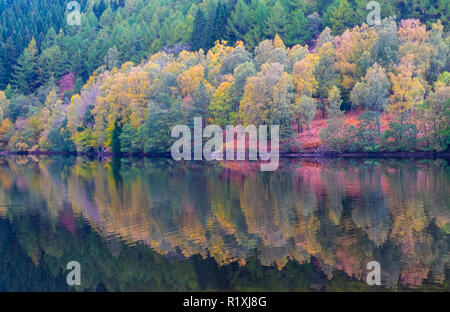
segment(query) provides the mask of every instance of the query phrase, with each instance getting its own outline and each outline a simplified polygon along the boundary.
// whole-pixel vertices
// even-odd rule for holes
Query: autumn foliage
[[[158,52],[139,64],[126,62],[121,65],[102,66],[92,75],[79,94],[73,95],[70,102],[60,95],[74,88],[75,78],[72,72],[59,80],[59,88],[51,88],[43,104],[29,104],[30,98],[0,96],[1,117],[6,121],[3,147],[10,150],[33,151],[51,151],[62,146],[65,151],[92,152],[109,150],[115,153],[168,153],[173,139],[169,134],[173,125],[182,124],[192,126],[194,117],[202,117],[206,124],[217,124],[223,127],[229,124],[280,125],[283,152],[322,152],[326,151],[347,152],[407,151],[426,150],[444,151],[450,144],[449,82],[448,73],[449,40],[439,20],[428,28],[417,20],[403,20],[398,24],[391,18],[385,18],[379,26],[373,27],[364,24],[344,31],[341,36],[333,36],[330,28],[325,28],[312,47],[298,44],[288,47],[277,34],[272,40],[262,40],[251,53],[240,40],[231,45],[224,41],[217,41],[209,51],[200,50],[194,52],[185,50],[175,53]]]

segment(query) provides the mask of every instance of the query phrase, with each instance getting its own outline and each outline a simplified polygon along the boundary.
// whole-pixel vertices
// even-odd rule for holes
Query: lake
[[[261,172],[256,162],[178,162],[168,159],[138,159],[126,158],[103,161],[80,157],[52,156],[5,156],[0,159],[0,291],[84,291],[199,291],[208,290],[269,291],[293,291],[450,290],[450,166],[447,160],[373,159],[282,159],[276,172]],[[367,263],[377,260],[381,269],[381,286],[371,286],[366,283]],[[66,265],[71,261],[79,261],[81,269],[81,286],[68,286]]]

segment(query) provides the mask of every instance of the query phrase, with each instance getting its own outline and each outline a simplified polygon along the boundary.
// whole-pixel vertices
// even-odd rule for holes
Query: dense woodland
[[[375,151],[449,150],[450,142],[450,38],[448,34],[448,1],[380,1],[382,22],[374,26],[365,25],[367,0],[327,0],[211,0],[199,1],[165,0],[81,1],[81,26],[69,26],[66,22],[66,1],[35,0],[27,1],[0,0],[0,7],[0,112],[0,145],[3,150],[16,151],[91,152],[107,149],[118,155],[125,153],[166,153],[171,145],[170,129],[175,123],[191,124],[194,116],[202,116],[206,123],[226,124],[281,124],[284,150]]]

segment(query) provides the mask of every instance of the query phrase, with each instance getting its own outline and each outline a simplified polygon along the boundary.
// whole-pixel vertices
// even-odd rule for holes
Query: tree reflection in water
[[[450,170],[446,160],[348,160],[344,159],[312,160],[284,160],[276,172],[260,172],[258,163],[238,162],[211,163],[203,162],[176,162],[165,159],[118,159],[102,162],[79,157],[39,157],[12,156],[0,158],[0,237],[1,245],[0,290],[66,290],[64,272],[66,263],[74,259],[81,263],[84,274],[81,289],[134,290],[195,290],[218,289],[253,290],[381,290],[368,286],[364,281],[367,273],[366,264],[374,259],[381,263],[383,289],[403,289],[413,288],[450,290],[448,282],[450,218]]]

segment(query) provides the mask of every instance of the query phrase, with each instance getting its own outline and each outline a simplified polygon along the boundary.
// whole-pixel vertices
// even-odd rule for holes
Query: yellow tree
[[[92,131],[90,128],[83,129],[84,113],[82,106],[82,99],[80,95],[76,94],[71,99],[71,103],[68,108],[67,120],[67,124],[66,129],[71,133],[71,137],[74,141],[77,151],[86,151],[95,148],[97,145],[97,141],[96,141]]]
[[[2,121],[0,127],[0,147],[3,148],[7,146],[9,139],[12,135],[12,133],[14,129],[12,122],[7,118],[3,120]]]
[[[70,131],[73,136],[77,133],[78,126],[79,128],[82,124],[82,114],[81,110],[82,100],[80,95],[78,94],[77,94],[71,97],[71,103],[68,108],[67,118],[68,118],[67,126],[66,126],[69,131]]]
[[[181,89],[183,97],[192,96],[198,88],[202,82],[205,83],[204,74],[204,67],[199,64],[192,67],[185,71],[177,77],[177,82]]]
[[[214,94],[210,105],[209,110],[213,117],[214,123],[219,125],[223,127],[233,122],[237,118],[236,113],[233,109],[233,100],[231,92],[233,79],[232,78],[220,84],[216,90]]]
[[[206,60],[208,71],[208,81],[210,81],[212,85],[217,86],[220,82],[221,70],[223,58],[227,56],[233,52],[235,48],[228,46],[226,41],[216,41],[215,46],[208,51],[206,56]],[[241,46],[243,42],[238,42],[236,46]]]
[[[203,64],[205,61],[205,57],[204,53],[202,49],[198,50],[200,51],[194,52],[184,50],[180,52],[178,58],[175,60],[179,63],[184,65],[188,68],[199,64]]]
[[[283,41],[279,35],[277,35],[279,34],[275,35],[273,42],[273,45],[275,49],[278,48],[286,49],[286,46],[285,46]]]
[[[65,115],[66,107],[64,107],[62,100],[58,96],[57,92],[55,90],[51,90],[48,95],[46,99],[45,106],[40,110],[39,115],[39,122],[43,125],[43,129],[40,135],[39,141],[39,145],[41,149],[47,150],[50,148],[50,144],[48,140],[48,137],[51,129],[60,126],[65,119]]]
[[[392,83],[392,94],[390,97],[390,102],[387,108],[389,112],[396,113],[400,113],[410,111],[423,102],[425,90],[418,77],[413,76],[415,69],[413,62],[412,55],[407,56],[402,58],[401,63],[395,67],[397,73],[388,73]]]
[[[293,81],[297,91],[297,97],[301,97],[302,95],[306,95],[311,97],[317,89],[318,83],[315,78],[315,68],[319,61],[319,57],[315,54],[308,54],[306,57],[299,61],[294,64],[292,73]]]
[[[275,88],[283,76],[284,70],[284,66],[279,63],[274,63],[270,64],[266,63],[262,65],[261,72],[255,77],[249,77],[244,88],[244,93],[243,98],[240,104],[240,109],[239,114],[244,124],[250,124],[259,125],[264,123],[269,124],[273,121],[272,114],[274,103],[274,96],[280,95],[282,93],[274,92]],[[290,79],[286,77],[285,82]]]
[[[426,29],[426,26],[420,23],[419,19],[409,19],[405,20],[402,20],[398,31],[399,37],[403,40],[399,47],[399,58],[408,57],[406,58],[411,59],[414,66],[414,73],[420,80],[423,86],[427,89],[426,78],[426,74],[430,67],[431,57],[435,51],[435,47],[431,46],[428,41],[429,33]]]
[[[98,141],[99,146],[103,146],[105,143],[108,137],[107,129],[118,120],[125,123],[128,121],[128,113],[130,100],[128,96],[127,80],[128,78],[126,73],[118,72],[114,69],[112,72],[113,74],[106,78],[103,84],[99,89],[99,94],[96,100],[96,104],[92,112],[95,121],[94,128],[94,134]]]
[[[292,77],[287,72],[283,72],[280,79],[277,84],[273,87],[273,91],[272,95],[273,99],[271,109],[271,115],[270,119],[272,124],[278,124],[283,126],[283,128],[290,125],[294,113],[295,107],[294,101],[295,99],[295,95],[292,81]]]
[[[371,52],[378,36],[374,28],[365,25],[357,26],[351,30],[347,30],[340,36],[335,37],[334,42],[335,42],[336,68],[342,75],[342,87],[346,89],[351,89],[359,78],[365,74],[365,70],[371,65]]]
[[[0,91],[0,120],[3,120],[4,114],[4,112],[6,108],[9,104],[9,100],[7,99],[4,91]]]
[[[294,64],[303,59],[309,54],[308,47],[307,45],[303,46],[302,46],[298,44],[287,50],[287,54],[288,54],[286,67],[288,71],[288,72],[292,72]]]
[[[242,100],[240,104],[240,108],[239,115],[245,125],[250,124],[256,124],[254,125],[264,124],[268,119],[269,114],[270,110],[270,106],[267,98],[265,94],[267,92],[266,87],[264,81],[261,77],[257,76],[258,77],[249,77],[244,88],[244,95]]]
[[[143,124],[147,115],[147,104],[149,96],[149,91],[150,81],[147,76],[147,72],[138,67],[131,70],[128,75],[127,82],[127,95],[129,99],[129,108],[130,112],[129,117],[129,121],[131,125],[137,128]]]

